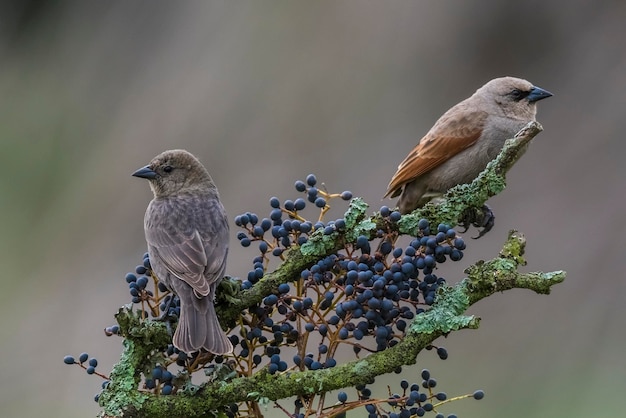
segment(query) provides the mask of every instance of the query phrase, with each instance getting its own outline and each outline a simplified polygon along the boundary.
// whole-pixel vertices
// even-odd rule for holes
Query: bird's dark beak
[[[527,97],[528,101],[532,103],[543,99],[546,98],[553,96],[553,94],[548,91],[538,87],[534,86],[533,86],[530,91],[529,95]]]
[[[139,169],[132,174],[132,176],[139,177],[139,178],[152,179],[156,178],[157,174],[156,172],[152,170],[149,166],[146,166]]]

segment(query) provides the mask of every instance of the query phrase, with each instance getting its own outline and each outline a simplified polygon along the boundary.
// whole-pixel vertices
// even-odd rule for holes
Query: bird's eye
[[[524,91],[517,89],[513,89],[509,94],[515,101],[519,101],[528,96],[530,92],[528,91]]]
[[[173,170],[173,167],[169,165],[168,165],[163,168],[163,170],[164,172],[169,173]]]

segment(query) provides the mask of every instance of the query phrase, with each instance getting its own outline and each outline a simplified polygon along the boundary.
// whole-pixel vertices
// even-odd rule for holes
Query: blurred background
[[[386,186],[398,163],[443,112],[495,76],[518,75],[555,94],[539,104],[538,119],[545,128],[510,174],[506,191],[489,201],[497,216],[495,229],[480,241],[471,241],[464,259],[444,275],[452,283],[462,278],[462,269],[477,260],[495,257],[510,228],[524,231],[528,241],[528,271],[568,270],[568,278],[547,297],[520,290],[493,296],[471,309],[483,318],[480,330],[455,333],[442,342],[451,357],[441,362],[433,351],[423,354],[414,368],[404,368],[403,378],[419,381],[419,370],[428,367],[449,395],[485,389],[485,400],[456,402],[442,411],[465,417],[621,416],[626,406],[624,238],[626,97],[626,3],[617,1],[525,2],[422,2],[292,1],[128,2],[6,0],[0,3],[0,160],[5,171],[0,181],[1,351],[0,411],[3,417],[61,416],[70,418],[95,416],[100,411],[92,396],[100,390],[100,379],[61,362],[64,355],[85,351],[99,359],[99,371],[107,374],[121,352],[121,339],[104,337],[103,328],[113,324],[116,308],[130,301],[123,275],[137,264],[145,250],[142,219],[151,194],[147,184],[129,175],[164,149],[186,148],[199,157],[214,177],[231,218],[244,211],[269,214],[268,197],[296,198],[293,182],[312,172],[333,191],[350,190],[378,210]],[[246,276],[255,252],[239,248],[233,226],[229,275]],[[376,380],[383,397],[388,383],[397,387],[399,375]],[[267,417],[284,416],[269,408]]]

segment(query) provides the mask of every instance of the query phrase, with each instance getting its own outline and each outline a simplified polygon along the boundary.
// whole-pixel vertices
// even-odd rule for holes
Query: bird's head
[[[489,102],[496,104],[496,109],[504,113],[505,116],[528,121],[534,120],[536,113],[536,104],[538,101],[552,96],[552,93],[534,85],[528,81],[523,79],[512,77],[501,77],[490,81],[476,91],[475,95],[477,95]]]
[[[132,174],[133,176],[148,179],[155,197],[162,197],[174,195],[182,192],[203,191],[215,189],[215,186],[208,172],[198,159],[190,153],[184,150],[168,150],[154,157],[148,165],[139,169]]]

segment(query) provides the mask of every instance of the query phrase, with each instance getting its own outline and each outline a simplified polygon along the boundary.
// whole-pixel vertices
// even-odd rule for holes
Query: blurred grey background
[[[490,202],[497,215],[495,230],[469,247],[465,258],[445,275],[455,282],[470,262],[495,256],[511,227],[524,231],[528,240],[528,271],[566,269],[569,278],[548,297],[519,290],[496,295],[471,309],[484,318],[480,330],[455,333],[441,343],[451,352],[448,361],[439,361],[433,352],[423,354],[414,368],[405,368],[403,378],[418,380],[421,368],[428,367],[450,395],[485,389],[484,401],[463,400],[442,410],[464,417],[546,417],[621,416],[626,406],[624,240],[624,133],[626,129],[626,3],[618,1],[524,2],[291,1],[127,2],[13,0],[0,4],[0,154],[2,171],[0,209],[1,305],[2,313],[0,413],[3,417],[94,417],[100,409],[93,400],[101,380],[62,363],[63,355],[86,351],[100,360],[99,371],[107,373],[121,352],[121,339],[104,337],[103,328],[114,323],[113,312],[129,299],[123,276],[138,263],[145,249],[141,219],[151,195],[146,183],[129,175],[164,149],[180,147],[195,153],[211,171],[231,218],[246,211],[268,214],[268,197],[294,198],[293,182],[312,172],[333,191],[351,190],[376,208],[398,163],[443,112],[495,76],[520,76],[554,93],[554,97],[540,103],[538,118],[545,128],[509,176],[507,190]],[[229,275],[246,276],[253,254],[238,247],[233,227]],[[387,384],[398,385],[399,376],[376,380],[383,395]],[[271,408],[266,416],[283,416]]]

